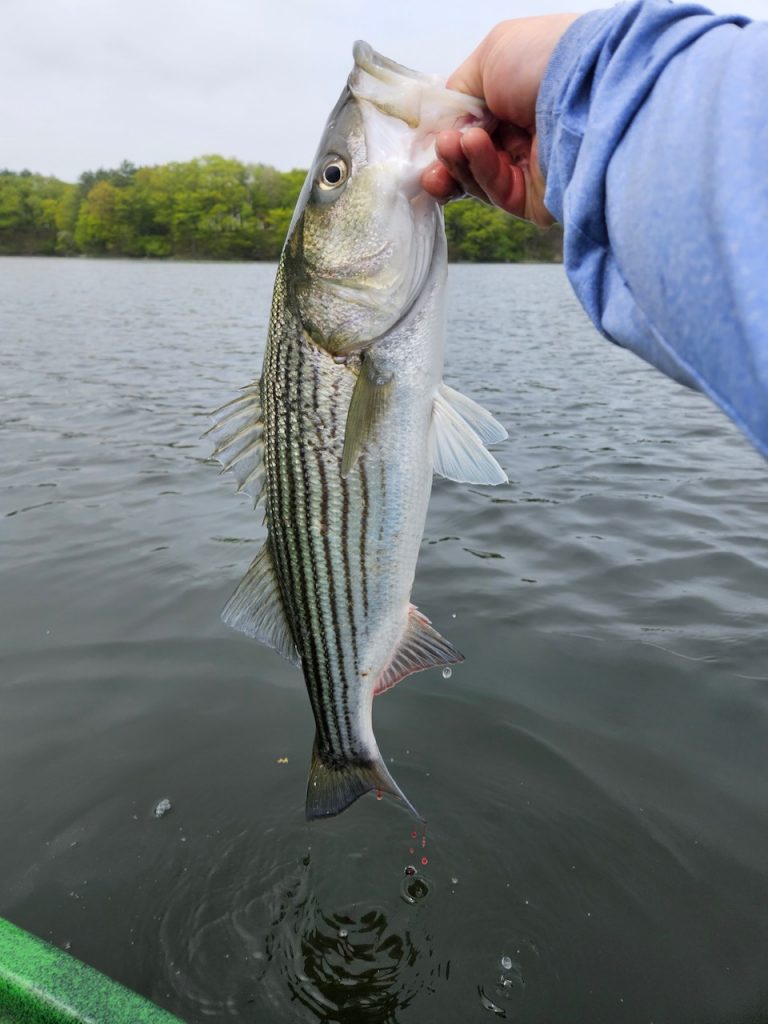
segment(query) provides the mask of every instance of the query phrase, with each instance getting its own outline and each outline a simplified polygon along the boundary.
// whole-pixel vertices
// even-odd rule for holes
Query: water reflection
[[[0,912],[195,1023],[357,1021],[468,1023],[500,1011],[520,1024],[572,1024],[584,1021],[738,1024],[765,1019],[768,880],[768,791],[765,784],[768,555],[766,465],[710,406],[595,338],[555,267],[452,267],[448,381],[488,406],[511,433],[498,456],[513,480],[503,494],[436,480],[413,598],[468,658],[451,676],[425,672],[376,703],[376,731],[398,777],[430,819],[428,866],[399,809],[370,797],[336,820],[309,829],[303,822],[303,796],[313,725],[299,673],[273,653],[227,631],[217,618],[262,532],[248,502],[235,501],[194,445],[213,406],[256,371],[269,307],[273,267],[5,259],[0,290],[10,327],[0,340],[6,395],[0,433],[1,521],[7,535],[0,600],[0,821]],[[157,819],[151,809],[167,794],[174,810]],[[191,311],[189,295],[205,294],[205,317]]]
[[[414,968],[425,952],[415,943],[411,930],[399,933],[392,927],[384,910],[380,908],[353,907],[329,914],[323,911],[313,898],[303,911],[302,927],[298,936],[290,925],[281,929],[278,935],[278,947],[285,983],[295,997],[321,1020],[330,1019],[341,1022],[394,1020],[398,1008],[407,1006],[418,992],[427,987]]]
[[[360,900],[344,903],[328,894],[328,865],[309,848],[301,857],[275,864],[264,876],[263,853],[256,852],[249,871],[243,871],[243,854],[252,842],[244,833],[209,870],[207,878],[186,874],[171,897],[161,925],[162,946],[171,965],[171,984],[189,1007],[190,997],[204,1017],[243,1019],[263,1019],[261,1013],[267,1005],[277,1019],[337,1022],[341,1024],[396,1021],[398,1012],[408,1007],[418,996],[433,994],[450,973],[449,963],[440,962],[423,908],[431,884],[419,873],[381,882],[378,901]],[[179,933],[187,936],[183,960],[179,960]]]

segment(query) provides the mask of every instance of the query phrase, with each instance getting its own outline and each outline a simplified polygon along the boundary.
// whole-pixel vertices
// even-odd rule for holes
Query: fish
[[[421,817],[393,778],[380,753],[372,726],[373,699],[413,672],[463,661],[463,656],[410,601],[434,473],[455,481],[494,485],[507,482],[507,475],[487,448],[508,435],[490,413],[443,382],[447,253],[442,207],[420,187],[420,173],[434,157],[434,135],[444,128],[490,123],[482,101],[446,88],[441,78],[409,70],[358,41],[353,49],[354,67],[329,119],[297,203],[276,272],[262,376],[213,414],[214,457],[264,511],[267,538],[222,613],[224,622],[278,651],[302,670],[316,726],[305,806],[307,820],[335,816],[371,789],[396,796],[416,817]]]

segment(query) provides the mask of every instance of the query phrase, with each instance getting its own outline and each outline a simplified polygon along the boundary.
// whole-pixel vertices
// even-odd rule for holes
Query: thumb
[[[473,96],[484,99],[483,75],[483,66],[489,40],[487,36],[470,55],[449,77],[446,84],[448,88]]]

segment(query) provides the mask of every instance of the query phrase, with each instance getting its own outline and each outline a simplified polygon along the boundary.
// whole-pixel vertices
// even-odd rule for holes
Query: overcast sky
[[[418,70],[448,74],[499,19],[562,10],[585,10],[610,4],[583,0],[486,0],[452,4],[430,0],[207,0],[0,0],[0,168],[31,170],[74,181],[83,170],[117,166],[125,158],[141,166],[217,153],[284,169],[308,166],[328,115],[351,67],[351,45],[361,37],[386,55]],[[768,0],[717,0],[713,8],[768,18]]]

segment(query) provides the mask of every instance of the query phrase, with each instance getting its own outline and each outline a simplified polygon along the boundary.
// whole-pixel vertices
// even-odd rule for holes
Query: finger
[[[488,201],[487,197],[474,178],[466,155],[463,148],[461,133],[455,130],[439,132],[436,141],[436,153],[440,161],[457,183],[464,193]],[[483,129],[475,129],[485,135]]]
[[[481,129],[473,128],[464,133],[461,139],[461,143],[467,166],[467,173],[488,201],[517,216],[522,216],[525,210],[526,190],[525,176],[522,168],[513,163],[510,154],[505,150],[498,150],[489,135]]]
[[[443,164],[438,161],[428,166],[422,174],[421,183],[423,188],[434,197],[440,200],[446,200],[459,197],[461,190],[454,178]]]

